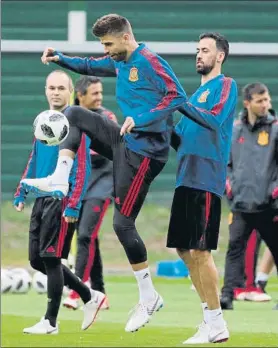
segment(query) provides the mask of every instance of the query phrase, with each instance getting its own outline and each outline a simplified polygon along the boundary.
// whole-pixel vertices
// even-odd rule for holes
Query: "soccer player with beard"
[[[42,63],[54,62],[63,67],[84,75],[106,76],[117,77],[116,98],[125,119],[124,123],[121,127],[111,120],[96,113],[77,106],[72,107],[65,112],[71,126],[68,137],[61,145],[57,166],[53,174],[47,178],[22,180],[22,184],[28,189],[53,195],[59,190],[62,197],[68,193],[68,179],[74,156],[78,149],[82,133],[86,133],[95,145],[96,141],[100,150],[96,152],[103,154],[104,148],[108,158],[113,159],[113,188],[115,200],[115,205],[113,226],[119,240],[123,246],[137,281],[140,295],[139,302],[134,308],[128,320],[125,330],[130,333],[136,331],[148,323],[154,313],[163,306],[163,299],[154,288],[147,260],[147,251],[144,243],[136,230],[135,221],[140,211],[153,180],[163,169],[168,158],[171,135],[173,128],[173,112],[186,101],[186,94],[168,63],[159,56],[148,49],[145,44],[138,44],[135,40],[131,26],[127,19],[116,14],[109,14],[98,19],[93,27],[93,34],[99,38],[104,47],[106,56],[99,58],[90,58],[68,57],[50,47],[46,49],[42,57]]]
[[[227,40],[221,35],[217,33],[205,33],[200,35],[197,49],[196,62],[197,73],[201,74],[201,85],[180,110],[186,117],[182,117],[175,129],[177,134],[173,138],[172,145],[177,149],[178,163],[176,186],[172,207],[168,234],[167,247],[176,248],[179,255],[188,266],[191,278],[201,300],[204,315],[204,319],[196,334],[184,342],[184,344],[198,344],[228,341],[229,333],[221,311],[218,286],[218,275],[211,251],[217,249],[221,211],[221,198],[225,191],[226,171],[229,157],[234,117],[237,101],[237,85],[233,79],[224,76],[221,72],[222,65],[229,55],[229,45]]]

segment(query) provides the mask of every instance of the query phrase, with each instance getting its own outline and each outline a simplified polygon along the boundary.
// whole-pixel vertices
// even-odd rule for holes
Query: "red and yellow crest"
[[[198,99],[198,102],[201,103],[205,103],[207,100],[207,98],[210,93],[209,89],[208,89],[202,93]]]
[[[269,141],[269,134],[265,131],[263,131],[259,133],[258,138],[258,144],[262,146],[264,146],[268,145]]]
[[[138,81],[138,69],[136,67],[132,67],[130,70],[129,77],[129,81],[134,82]]]

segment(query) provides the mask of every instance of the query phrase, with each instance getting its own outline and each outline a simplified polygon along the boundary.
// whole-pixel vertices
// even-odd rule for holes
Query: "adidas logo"
[[[46,250],[46,252],[53,253],[55,252],[55,248],[53,246],[49,246]]]
[[[147,272],[143,277],[143,279],[145,279],[149,277],[149,274]]]

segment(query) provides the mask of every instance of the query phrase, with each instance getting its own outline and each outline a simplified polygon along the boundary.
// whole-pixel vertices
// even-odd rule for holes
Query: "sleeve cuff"
[[[18,206],[20,202],[21,203],[24,203],[25,202],[25,198],[21,196],[17,196],[19,197],[15,197],[13,204],[14,206]]]
[[[63,215],[65,216],[77,218],[79,217],[79,209],[75,209],[73,208],[67,207],[65,210]]]
[[[274,190],[272,192],[272,197],[273,199],[277,199],[278,197],[278,187],[274,188]]]

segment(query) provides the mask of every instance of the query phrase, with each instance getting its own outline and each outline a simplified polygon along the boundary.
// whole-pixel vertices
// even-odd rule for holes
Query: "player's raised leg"
[[[120,141],[120,127],[116,123],[109,119],[103,117],[97,113],[77,106],[74,106],[67,109],[64,113],[69,120],[70,128],[69,134],[65,141],[61,144],[56,168],[53,174],[45,178],[33,179],[24,179],[20,182],[24,188],[29,191],[33,191],[37,193],[51,195],[57,198],[63,197],[67,195],[69,186],[68,181],[75,155],[77,152],[81,142],[82,133],[85,133],[92,141],[96,140],[103,145],[107,153],[112,153],[112,147]]]

